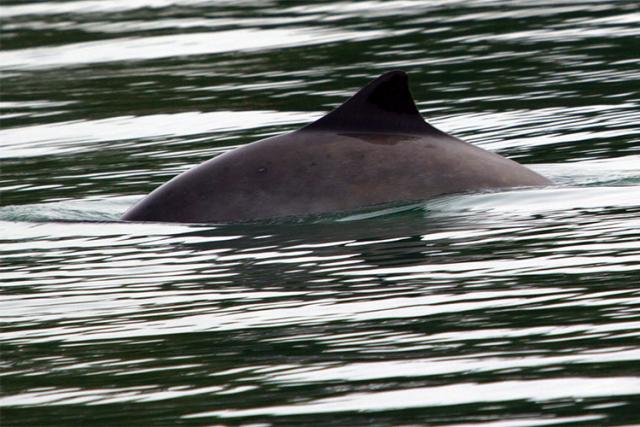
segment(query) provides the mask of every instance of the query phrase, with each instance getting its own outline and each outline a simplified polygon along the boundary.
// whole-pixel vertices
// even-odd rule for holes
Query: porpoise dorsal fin
[[[391,71],[382,75],[360,90],[344,103],[331,112],[312,123],[302,128],[301,131],[321,131],[391,133],[424,134],[441,134],[441,132],[427,123],[420,114],[416,106],[408,86],[408,75],[402,71]]]

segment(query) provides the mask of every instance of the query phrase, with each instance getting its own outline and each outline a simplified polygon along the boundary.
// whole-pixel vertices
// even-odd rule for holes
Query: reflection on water
[[[640,17],[634,2],[381,1],[308,3],[237,1],[212,2],[167,0],[4,3],[0,110],[2,302],[2,425],[405,425],[508,426],[637,424],[640,395],[639,361],[640,195],[637,27]],[[331,109],[376,75],[397,67],[408,71],[419,107],[431,123],[448,132],[526,164],[557,182],[558,187],[448,196],[426,202],[298,220],[246,225],[126,224],[116,220],[137,199],[179,172],[236,146],[299,127]]]
[[[85,42],[57,47],[18,49],[3,52],[0,57],[3,67],[10,69],[34,69],[106,62],[166,58],[176,55],[165,47],[169,45],[179,50],[181,55],[198,55],[230,52],[274,49],[294,45],[299,46],[328,43],[346,40],[360,40],[372,37],[382,37],[385,33],[375,32],[339,33],[325,29],[306,27],[297,31],[289,29],[237,30],[148,37],[139,39],[133,38],[111,39],[104,41]]]

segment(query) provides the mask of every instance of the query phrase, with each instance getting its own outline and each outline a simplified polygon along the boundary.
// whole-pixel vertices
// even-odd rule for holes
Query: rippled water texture
[[[636,1],[480,1],[280,1],[120,0],[41,2],[6,0],[2,2],[0,177],[2,386],[0,422],[1,426],[410,425],[510,427],[560,425],[625,426],[640,425],[640,71],[640,8]],[[117,219],[135,201],[179,172],[239,145],[296,128],[322,115],[377,75],[396,68],[407,71],[421,112],[440,129],[528,165],[559,184],[549,188],[448,196],[426,202],[296,221],[228,226],[121,223]]]

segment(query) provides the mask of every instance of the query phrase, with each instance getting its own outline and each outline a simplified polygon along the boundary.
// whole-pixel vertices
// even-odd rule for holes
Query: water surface
[[[2,25],[0,127],[0,213],[2,389],[0,417],[3,426],[134,425],[260,425],[625,426],[640,424],[640,126],[640,76],[637,65],[640,10],[634,1],[376,1],[340,2],[152,0],[4,2],[0,10]],[[448,196],[426,202],[293,221],[240,225],[136,224],[117,221],[129,206],[167,179],[207,159],[254,140],[296,129],[336,106],[371,79],[391,69],[407,70],[420,111],[438,128],[524,164],[556,181],[557,187]]]

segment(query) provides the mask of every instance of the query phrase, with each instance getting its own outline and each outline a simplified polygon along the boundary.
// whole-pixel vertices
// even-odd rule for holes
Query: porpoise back
[[[425,200],[439,195],[492,189],[550,185],[549,180],[515,162],[460,140],[437,129],[425,122],[416,107],[409,89],[407,75],[399,70],[382,75],[362,89],[338,108],[314,122],[294,132],[257,141],[218,156],[176,177],[155,190],[125,213],[122,220],[197,223],[228,223],[339,212],[394,202]]]

